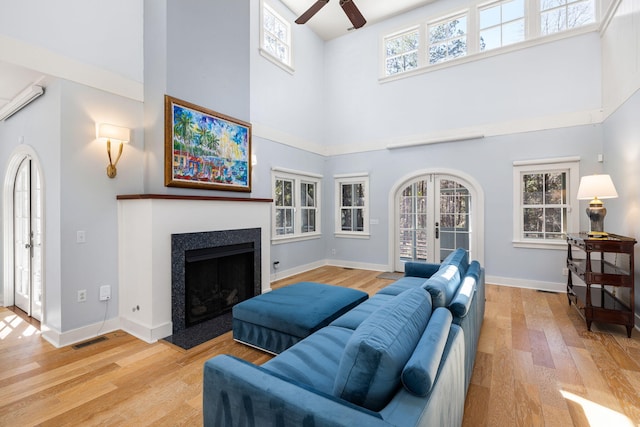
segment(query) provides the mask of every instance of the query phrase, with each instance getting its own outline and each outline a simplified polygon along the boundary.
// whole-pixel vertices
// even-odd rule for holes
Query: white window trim
[[[341,238],[361,238],[368,239],[370,236],[370,219],[369,208],[370,202],[369,173],[354,173],[348,174],[334,175],[335,186],[334,196],[335,194],[335,219],[334,228],[335,226],[334,236]],[[345,231],[341,230],[341,184],[354,184],[356,183],[362,183],[364,187],[364,196],[365,200],[363,208],[363,231]]]
[[[602,25],[601,20],[602,12],[599,0],[595,0],[595,22],[590,24],[546,35],[540,35],[539,0],[525,0],[525,41],[483,51],[479,51],[479,8],[490,4],[495,1],[480,1],[466,9],[458,9],[423,19],[415,20],[384,34],[379,37],[379,75],[378,82],[381,84],[419,75],[503,54],[521,50],[600,30]],[[420,27],[420,41],[423,45],[419,48],[419,52],[426,52],[428,48],[427,24],[443,20],[462,13],[467,13],[467,55],[434,64],[428,64],[428,55],[424,54],[422,59],[419,55],[417,68],[387,76],[386,71],[386,53],[384,40],[395,34],[400,34],[412,28]]]
[[[294,63],[293,40],[292,27],[290,22],[277,12],[268,4],[264,1],[260,1],[260,5],[259,40],[258,46],[260,55],[285,71],[291,74],[295,73]],[[287,24],[288,28],[288,33],[289,59],[289,63],[284,62],[263,47],[264,33],[264,13],[265,9],[283,22]]]
[[[276,244],[287,243],[321,238],[322,234],[321,229],[321,218],[322,214],[321,210],[322,182],[322,175],[283,168],[276,167],[272,168],[271,191],[274,191],[276,179],[286,179],[294,181],[294,211],[295,215],[294,226],[294,233],[286,235],[275,235],[275,226],[276,210],[275,199],[272,205],[271,234],[271,243]],[[299,199],[300,189],[300,185],[302,181],[307,182],[313,182],[316,186],[316,230],[313,232],[302,233],[300,229],[302,223],[301,218],[302,211]]]
[[[580,223],[577,195],[580,177],[579,164],[580,166],[580,157],[571,157],[555,158],[534,160],[518,161],[513,161],[513,246],[519,248],[553,249],[560,250],[566,250],[566,242],[563,240],[551,241],[552,240],[542,241],[535,239],[527,239],[523,238],[521,233],[522,227],[522,205],[521,174],[524,172],[534,172],[560,170],[569,170],[568,192],[567,201],[569,205],[567,219],[567,233],[574,233],[579,231],[579,221]]]

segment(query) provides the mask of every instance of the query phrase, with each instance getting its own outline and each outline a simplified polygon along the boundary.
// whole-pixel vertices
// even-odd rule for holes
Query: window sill
[[[282,62],[281,60],[274,56],[269,52],[262,48],[259,48],[259,51],[260,55],[275,65],[281,68],[287,72],[293,75],[295,73],[295,69],[289,65]]]
[[[518,248],[542,249],[559,250],[566,250],[567,244],[565,240],[551,241],[542,241],[520,240],[513,240],[513,247]]]
[[[333,235],[338,238],[344,238],[365,239],[369,239],[371,235],[367,232],[355,232],[351,233],[345,232],[337,232]]]
[[[279,236],[271,238],[271,244],[273,245],[303,241],[311,240],[316,239],[320,239],[323,234],[315,232],[317,233],[306,233],[302,236],[301,234],[289,236]]]

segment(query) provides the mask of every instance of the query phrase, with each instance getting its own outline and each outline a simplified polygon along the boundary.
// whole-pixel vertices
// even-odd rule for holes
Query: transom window
[[[320,235],[320,209],[319,204],[321,176],[275,168],[272,172],[273,190],[273,214],[272,239],[277,240],[315,237]]]
[[[418,67],[419,30],[416,28],[398,35],[388,37],[384,40],[386,56],[386,74],[390,75],[410,70]]]
[[[292,67],[291,38],[291,28],[290,23],[277,13],[270,6],[263,2],[262,7],[261,46],[261,52],[266,53],[271,60],[277,63],[281,63],[287,67]]]
[[[448,15],[421,21],[382,37],[381,65],[380,70],[382,76],[389,77],[412,71],[411,75],[458,58],[471,57],[507,46],[512,46],[547,35],[582,27],[586,27],[584,31],[595,31],[596,13],[596,0],[490,0],[452,13]]]
[[[519,42],[524,41],[525,37],[524,0],[509,0],[494,3],[479,10],[480,26],[480,50],[483,51]]]
[[[541,32],[543,35],[550,34],[575,28],[586,24],[595,22],[595,7],[594,0],[540,0],[540,14]]]
[[[428,25],[429,43],[428,53],[429,57],[429,63],[433,64],[445,61],[462,56],[466,55],[467,51],[467,14],[453,17]]]
[[[567,232],[575,231],[578,227],[579,218],[577,216],[578,209],[573,209],[577,202],[577,191],[579,171],[579,160],[556,159],[558,160],[514,162],[514,200],[517,207],[514,211],[514,243],[545,244],[564,244]]]

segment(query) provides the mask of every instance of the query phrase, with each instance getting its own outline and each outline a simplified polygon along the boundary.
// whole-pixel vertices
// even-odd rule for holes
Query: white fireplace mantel
[[[261,228],[261,277],[262,293],[270,290],[269,274],[271,209],[271,199],[220,197],[198,197],[144,194],[118,196],[119,278],[119,311],[120,323],[123,330],[147,342],[153,342],[172,334],[171,297],[171,234],[254,228]]]

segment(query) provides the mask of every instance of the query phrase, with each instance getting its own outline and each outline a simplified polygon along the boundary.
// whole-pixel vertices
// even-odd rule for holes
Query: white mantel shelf
[[[119,270],[119,316],[122,329],[147,342],[153,342],[172,334],[171,293],[171,235],[176,234],[254,228],[261,228],[261,279],[262,293],[270,290],[269,274],[271,214],[271,199],[235,197],[200,196],[153,194],[117,195],[118,206]]]

